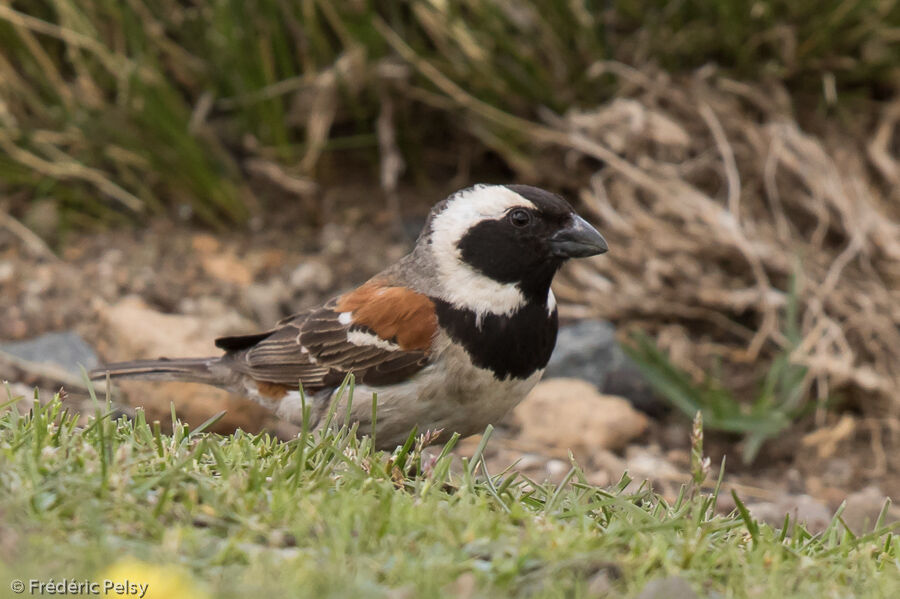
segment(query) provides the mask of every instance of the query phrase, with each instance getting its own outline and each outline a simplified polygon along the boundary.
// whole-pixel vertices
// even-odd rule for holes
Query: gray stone
[[[94,351],[82,338],[79,334],[73,331],[64,331],[45,334],[30,340],[4,343],[0,344],[0,352],[12,357],[16,360],[17,364],[27,363],[49,365],[61,369],[74,377],[81,378],[81,366],[88,370],[99,365],[98,358]]]
[[[636,365],[624,352],[615,337],[615,328],[611,322],[600,320],[583,320],[560,327],[556,347],[545,372],[544,377],[560,377],[577,378],[591,382],[604,393],[626,398],[637,408],[652,415],[657,415],[664,411],[664,407]]]
[[[579,378],[593,383],[598,389],[602,389],[608,373],[620,366],[625,357],[615,338],[615,328],[610,322],[597,320],[584,320],[560,327],[555,348],[545,373],[546,377],[562,377]]]

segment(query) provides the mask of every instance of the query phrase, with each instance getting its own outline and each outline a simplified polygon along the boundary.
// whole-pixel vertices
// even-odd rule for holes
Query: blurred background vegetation
[[[385,2],[302,0],[150,0],[5,0],[0,3],[0,182],[5,196],[13,198],[13,213],[24,214],[36,200],[54,204],[62,229],[138,219],[184,206],[208,225],[244,223],[251,207],[264,200],[249,180],[263,172],[302,192],[321,173],[322,156],[353,149],[377,168],[379,151],[378,123],[388,115],[411,179],[426,178],[429,155],[454,153],[454,143],[475,143],[518,173],[538,170],[534,163],[540,151],[525,122],[541,121],[543,113],[601,104],[615,93],[614,77],[597,68],[602,60],[683,73],[711,64],[744,81],[780,82],[809,109],[822,109],[839,88],[841,101],[890,97],[899,80],[900,2],[893,0],[575,0],[563,2],[476,0],[390,0]]]

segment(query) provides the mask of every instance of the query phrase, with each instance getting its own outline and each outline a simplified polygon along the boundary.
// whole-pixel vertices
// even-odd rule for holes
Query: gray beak
[[[554,256],[565,259],[586,257],[601,254],[608,251],[608,246],[606,241],[600,233],[590,224],[578,215],[573,214],[571,223],[553,235],[550,240],[550,245]]]

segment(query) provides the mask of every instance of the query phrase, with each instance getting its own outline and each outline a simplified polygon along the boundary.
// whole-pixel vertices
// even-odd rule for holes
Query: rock
[[[685,471],[678,468],[663,456],[658,446],[647,447],[638,445],[630,445],[625,452],[625,467],[636,483],[645,479],[667,481],[678,480],[686,476]]]
[[[250,251],[243,257],[251,271],[258,277],[262,274],[268,277],[279,275],[281,270],[288,258],[287,252],[281,249],[273,248],[262,248]]]
[[[4,260],[0,262],[0,284],[6,283],[12,280],[15,274],[15,266],[12,261]]]
[[[846,506],[842,515],[843,520],[855,534],[859,535],[872,531],[887,497],[877,486],[869,486],[846,497]],[[900,519],[900,511],[893,505],[889,509],[883,525],[888,525]]]
[[[825,529],[832,519],[832,513],[824,504],[811,496],[806,494],[785,494],[774,501],[750,503],[745,506],[753,517],[766,523],[775,528],[782,528],[786,514],[790,514],[792,521],[798,521],[804,524],[810,532],[814,534]]]
[[[242,260],[238,258],[232,249],[223,250],[219,241],[210,235],[206,234],[198,234],[192,240],[192,246],[195,252],[199,255],[201,264],[205,272],[210,276],[224,282],[240,286],[246,286],[252,282],[253,276],[249,268]]]
[[[546,464],[545,467],[551,481],[558,482],[562,480],[571,468],[571,466],[562,460],[558,459],[549,459]]]
[[[620,349],[615,338],[615,328],[610,322],[598,320],[583,320],[572,324],[560,327],[557,338],[556,347],[545,372],[545,377],[567,377],[583,379],[594,384],[598,389],[602,389],[608,373],[616,367],[622,358]]]
[[[221,281],[239,286],[245,286],[250,284],[253,280],[253,276],[249,268],[232,253],[228,252],[229,253],[201,255],[201,265],[208,275]]]
[[[75,331],[66,331],[45,334],[29,340],[24,341],[0,344],[0,351],[17,357],[25,361],[54,364],[75,375],[81,376],[80,366],[89,369],[95,367],[99,362],[94,350]]]
[[[641,591],[636,597],[636,599],[697,599],[698,596],[688,582],[682,578],[675,576],[671,576],[665,578],[653,580],[647,583]]]
[[[612,595],[614,590],[612,578],[607,570],[602,569],[590,577],[587,582],[587,590],[586,595],[589,597],[606,597]]]
[[[312,291],[323,292],[331,288],[334,281],[334,276],[331,269],[321,261],[310,259],[301,264],[294,269],[289,278],[290,285],[292,289],[302,292]]]
[[[209,321],[216,321],[214,326],[218,330],[241,330],[253,325],[237,313],[232,302],[228,303],[217,296],[205,295],[185,297],[178,301],[176,312],[185,315],[200,317]]]
[[[129,296],[114,304],[98,303],[98,316],[106,327],[108,341],[115,344],[118,349],[134,354],[145,354],[137,357],[157,357],[152,354],[203,355],[216,355],[222,352],[214,347],[214,337],[237,333],[241,329],[252,329],[254,325],[233,312],[211,318],[199,314],[190,316],[162,313],[151,308],[138,296]]]
[[[626,355],[615,338],[615,328],[610,322],[601,320],[584,320],[560,327],[556,347],[545,372],[546,377],[570,377],[589,381],[605,393],[626,398],[637,408],[652,415],[662,413],[663,406],[656,397],[649,384],[633,361]]]
[[[647,417],[636,410],[623,398],[600,394],[593,385],[585,381],[574,379],[558,378],[545,380],[538,384],[514,412],[513,417],[519,428],[519,438],[526,443],[576,450],[581,453],[590,454],[601,450],[620,449],[646,429]]]
[[[45,334],[30,340],[0,344],[0,354],[4,354],[18,368],[44,379],[49,379],[69,385],[83,386],[82,365],[87,371],[99,364],[97,356],[92,348],[75,331],[66,331]]]
[[[661,401],[645,378],[643,374],[634,362],[623,353],[623,361],[619,367],[609,372],[601,389],[605,393],[620,396],[627,399],[638,409],[654,417],[662,417],[668,409],[666,404]]]
[[[211,254],[219,251],[221,246],[220,242],[213,236],[207,233],[202,233],[194,236],[191,241],[191,244],[194,251],[203,254]]]
[[[268,327],[273,325],[282,318],[283,314],[281,306],[290,299],[290,293],[284,282],[277,278],[273,278],[268,283],[253,283],[244,290],[245,299],[253,311],[257,321]]]
[[[230,317],[209,318],[161,313],[151,309],[140,298],[128,297],[112,305],[102,304],[98,306],[98,315],[103,325],[106,347],[104,353],[112,361],[165,356],[174,357],[194,357],[218,355],[222,352],[214,346],[214,338],[250,329],[248,323],[235,314]],[[212,431],[227,434],[238,428],[253,432],[279,424],[269,411],[246,399],[209,386],[189,383],[122,380],[115,383],[125,394],[130,405],[144,407],[148,421],[159,420],[165,425],[170,423],[170,402],[174,403],[178,417],[195,427],[223,409],[227,414],[213,426]],[[105,384],[99,382],[96,387],[101,390]]]

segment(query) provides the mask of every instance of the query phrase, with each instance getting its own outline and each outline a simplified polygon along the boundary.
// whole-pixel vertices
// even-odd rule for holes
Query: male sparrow
[[[282,320],[273,329],[258,334],[220,338],[215,343],[225,354],[206,358],[142,360],[107,365],[92,371],[91,378],[128,377],[207,383],[249,397],[294,424],[302,425],[304,400],[312,429],[322,421],[334,394],[348,373],[355,374],[356,386],[350,409],[351,421],[358,421],[360,434],[371,434],[372,395],[377,393],[376,440],[379,448],[391,449],[405,440],[412,428],[468,435],[480,432],[490,423],[497,422],[528,393],[540,378],[555,345],[558,323],[556,303],[549,284],[566,259],[598,255],[609,249],[603,237],[558,195],[527,185],[478,185],[457,192],[433,207],[412,252],[359,287],[320,306]],[[342,396],[336,413],[345,414],[347,398]]]

